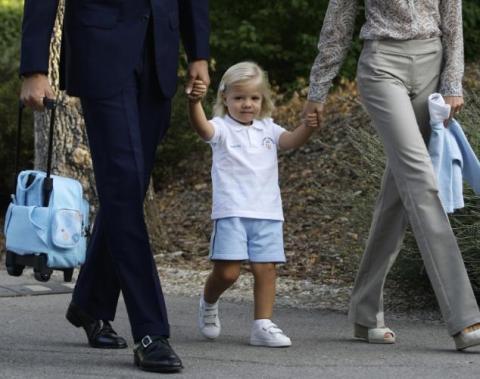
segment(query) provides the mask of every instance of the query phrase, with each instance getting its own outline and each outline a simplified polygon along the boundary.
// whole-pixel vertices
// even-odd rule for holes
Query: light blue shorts
[[[282,263],[286,261],[283,244],[283,221],[236,217],[228,217],[215,220],[210,245],[210,260],[248,260],[251,262],[275,262]]]

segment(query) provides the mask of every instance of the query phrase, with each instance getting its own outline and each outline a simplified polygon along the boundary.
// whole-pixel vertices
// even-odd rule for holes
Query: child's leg
[[[206,281],[204,292],[204,301],[210,304],[214,304],[225,290],[235,283],[238,278],[240,273],[241,261],[234,261],[216,260],[212,271]]]
[[[254,316],[255,320],[252,327],[250,338],[250,344],[257,346],[280,347],[286,347],[291,346],[291,341],[278,326],[271,321],[273,310],[273,306],[275,298],[276,276],[276,269],[274,263],[251,263],[252,272],[254,276],[254,292],[255,312]]]
[[[251,268],[254,278],[254,319],[271,319],[273,311],[273,305],[275,300],[276,280],[276,268],[274,263],[251,263]]]

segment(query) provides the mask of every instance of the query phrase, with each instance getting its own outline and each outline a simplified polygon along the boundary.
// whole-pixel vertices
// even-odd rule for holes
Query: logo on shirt
[[[271,150],[275,144],[273,139],[270,137],[265,137],[262,142],[262,144],[266,149]]]

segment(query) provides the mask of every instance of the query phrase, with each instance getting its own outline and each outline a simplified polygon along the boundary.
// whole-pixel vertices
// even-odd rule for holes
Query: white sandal
[[[480,329],[477,329],[470,332],[466,332],[462,331],[454,336],[453,337],[456,347],[457,350],[463,350],[467,348],[480,345]]]
[[[358,324],[354,324],[354,337],[365,341],[370,343],[381,344],[391,344],[395,343],[396,337],[395,333],[391,329],[386,327],[376,328],[369,328]]]

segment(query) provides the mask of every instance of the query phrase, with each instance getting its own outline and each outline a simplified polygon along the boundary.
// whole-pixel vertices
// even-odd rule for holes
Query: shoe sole
[[[382,338],[384,339],[369,339],[368,334],[368,328],[362,326],[355,323],[354,328],[354,338],[368,343],[375,344],[394,344],[396,341],[396,337],[395,337],[388,339]]]
[[[471,342],[463,345],[461,345],[459,341],[458,345],[454,337],[454,339],[455,343],[457,352],[458,351],[462,351],[471,347],[479,346],[480,344],[480,340],[474,341]]]
[[[163,368],[145,366],[141,366],[140,363],[136,357],[134,357],[134,362],[135,366],[136,366],[143,371],[149,372],[170,373],[179,372],[184,368],[183,365],[178,367],[161,367]]]
[[[217,336],[215,337],[207,336],[201,332],[200,332],[203,337],[207,340],[213,341],[217,339],[219,337]]]
[[[204,338],[208,340],[212,340],[212,341],[216,339],[220,336],[221,331],[220,327],[217,334],[215,335],[217,336],[211,336],[204,334],[204,333],[200,327],[199,326],[199,331],[200,333]]]
[[[275,343],[267,343],[266,341],[258,340],[250,340],[250,345],[255,346],[271,347],[278,348],[284,348],[289,347],[293,344]]]
[[[89,342],[89,346],[93,348],[100,349],[110,350],[115,349],[123,349],[128,348],[128,345],[114,346],[105,346],[90,344]]]
[[[358,335],[354,335],[354,338],[360,341],[366,342],[372,344],[395,344],[395,339],[391,340],[385,340],[370,339],[367,337],[362,336]]]
[[[78,328],[83,326],[81,320],[68,310],[66,316],[67,321],[68,321],[74,326]],[[128,347],[128,344],[123,345],[119,346],[106,346],[96,345],[89,342],[89,346],[93,348],[102,349],[124,349]]]

